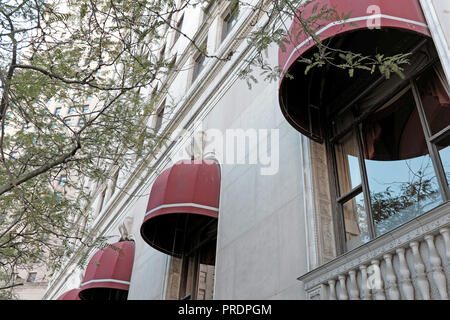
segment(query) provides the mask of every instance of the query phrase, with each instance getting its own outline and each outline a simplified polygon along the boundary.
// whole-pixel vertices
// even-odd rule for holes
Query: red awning
[[[73,289],[66,292],[61,295],[57,300],[80,300],[79,295],[80,288],[77,289]]]
[[[193,240],[192,232],[196,228],[218,219],[218,213],[220,189],[220,167],[214,160],[184,161],[179,162],[162,172],[153,184],[144,221],[141,227],[141,235],[148,244],[162,252],[176,256],[180,256]]]
[[[317,21],[316,24],[321,26],[316,32],[322,41],[339,34],[355,30],[368,28],[368,21],[370,26],[376,17],[380,17],[380,28],[393,28],[402,29],[430,36],[429,30],[418,0],[352,0],[317,0],[305,7],[301,13],[303,17],[308,17],[312,15],[313,8],[317,3],[319,8],[325,5],[330,9],[334,6],[337,13],[350,13],[349,19],[345,21]],[[285,50],[279,49],[279,64],[280,70],[284,72],[289,70],[293,63],[305,52],[316,45],[312,38],[304,34],[299,34],[299,30],[302,30],[298,19],[295,19],[291,26],[288,34],[291,35],[292,40],[287,43]],[[372,11],[367,10],[377,5],[380,9],[380,15],[373,15]]]
[[[87,267],[80,290],[80,298],[88,300],[95,296],[97,292],[102,292],[101,296],[106,296],[104,289],[109,289],[117,291],[128,291],[130,282],[134,258],[135,246],[133,241],[121,241],[104,248],[95,253],[91,259]],[[110,291],[106,294],[111,297]]]

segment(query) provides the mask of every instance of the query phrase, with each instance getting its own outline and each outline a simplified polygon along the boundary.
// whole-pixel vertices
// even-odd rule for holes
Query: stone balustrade
[[[307,295],[307,299],[339,300],[448,300],[450,289],[450,204],[445,204],[428,213],[411,221],[396,229],[309,272],[298,279],[303,282]]]

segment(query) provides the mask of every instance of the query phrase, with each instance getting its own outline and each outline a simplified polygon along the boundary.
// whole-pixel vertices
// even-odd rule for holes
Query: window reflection
[[[346,242],[347,250],[351,250],[369,241],[370,239],[366,210],[365,208],[363,195],[361,192],[359,195],[347,202],[343,205],[344,221],[345,230],[346,236]]]
[[[450,179],[450,136],[437,143],[438,150],[439,150],[440,159],[442,163],[445,174],[446,175],[447,183],[449,183]]]
[[[377,236],[383,234],[428,211],[442,202],[437,181],[432,162],[427,146],[412,92],[408,91],[387,107],[380,110],[368,121],[362,124],[363,139],[365,158],[365,162],[370,192],[372,213],[374,220],[375,231]]]
[[[336,152],[337,169],[339,177],[339,182],[341,195],[345,195],[353,189],[360,185],[361,185],[361,177],[359,164],[358,159],[358,149],[354,133],[350,133],[343,138],[340,142],[336,144],[335,150]]]

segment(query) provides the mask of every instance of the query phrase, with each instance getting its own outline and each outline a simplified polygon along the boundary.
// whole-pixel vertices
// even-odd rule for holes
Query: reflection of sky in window
[[[444,170],[446,173],[447,179],[448,184],[450,180],[450,147],[446,147],[439,152],[444,169]]]
[[[365,161],[369,182],[370,192],[373,193],[385,191],[389,186],[391,191],[399,192],[402,186],[406,183],[419,181],[420,178],[418,173],[421,172],[424,178],[432,179],[432,183],[437,189],[437,183],[431,159],[428,155],[406,160],[388,161],[366,160]]]
[[[428,196],[423,199],[415,201],[415,197],[396,199],[401,202],[409,200],[410,203],[392,215],[375,222],[375,229],[378,236],[389,231],[430,210],[442,202],[436,177],[431,159],[428,155],[406,160],[388,161],[365,160],[369,182],[369,187],[371,195],[385,191],[389,188],[392,198],[406,195],[401,191],[402,187],[408,187],[408,184],[417,183],[429,179],[431,180],[430,189],[426,190]],[[378,213],[373,211],[374,217],[383,214],[384,210]],[[389,199],[385,197],[385,202]],[[421,191],[423,196],[423,188]]]
[[[360,185],[361,183],[361,173],[360,173],[358,157],[350,155],[347,155],[347,159],[350,173],[350,177],[351,181],[352,189]]]

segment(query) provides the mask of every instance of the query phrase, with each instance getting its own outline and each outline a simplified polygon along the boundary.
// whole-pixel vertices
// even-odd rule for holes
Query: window
[[[157,133],[160,129],[162,125],[164,115],[165,107],[165,101],[167,100],[164,100],[162,105],[158,111],[156,117],[154,128],[154,132]]]
[[[236,4],[230,9],[228,13],[223,20],[222,31],[222,35],[221,39],[222,41],[225,39],[236,24],[238,19],[239,11],[239,6]]]
[[[166,44],[164,44],[159,52],[159,61],[162,62],[165,60]]]
[[[57,115],[60,115],[61,111],[61,107],[59,107],[55,109],[55,113],[53,114]]]
[[[70,107],[68,111],[68,114],[74,114],[75,112],[75,107]]]
[[[67,120],[65,120],[65,122],[66,126],[70,126],[71,124],[71,120],[69,119]]]
[[[64,177],[60,177],[59,181],[59,185],[63,186],[64,185],[65,185],[67,181],[67,177],[63,176]]]
[[[85,122],[84,119],[80,118],[78,121],[78,127],[83,127]]]
[[[193,83],[206,65],[206,58],[204,54],[202,53],[201,52],[195,60],[194,63],[192,81]],[[207,41],[206,39],[200,48],[203,50],[203,48],[206,52],[206,47]]]
[[[180,282],[178,298],[181,300],[212,300],[214,291],[215,264],[216,248],[217,220],[212,223],[209,223],[202,226],[197,229],[198,235],[197,239],[203,239],[202,241],[194,244],[194,248],[187,248],[187,253],[182,259]]]
[[[336,206],[344,234],[345,250],[351,250],[372,239],[384,234],[429,211],[449,199],[448,183],[450,176],[450,96],[448,86],[441,73],[439,65],[432,65],[420,74],[405,82],[396,93],[383,97],[384,91],[374,89],[368,95],[373,98],[361,98],[359,102],[327,119],[332,132],[327,139],[333,167],[337,198]],[[383,102],[372,104],[374,97]]]
[[[82,112],[85,113],[89,112],[89,105],[84,105],[82,108]]]
[[[27,281],[28,282],[35,282],[37,273],[35,272],[31,272],[28,274]]]
[[[178,40],[182,31],[184,16],[183,14],[182,16],[179,20],[176,26],[176,28],[174,38],[172,45],[173,47]]]

